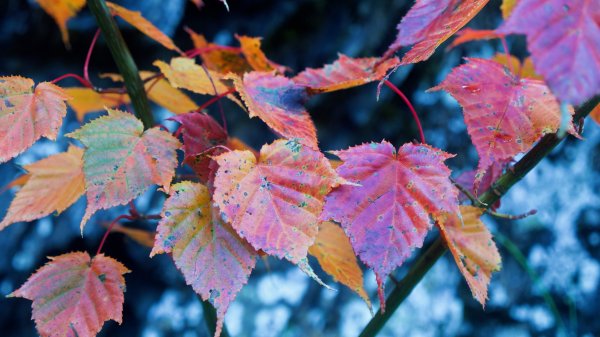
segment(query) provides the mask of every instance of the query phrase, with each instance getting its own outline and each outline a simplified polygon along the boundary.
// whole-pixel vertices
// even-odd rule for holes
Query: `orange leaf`
[[[593,120],[600,125],[600,104],[599,104],[591,111],[590,115]]]
[[[23,297],[33,301],[32,307],[33,311],[32,317],[35,321],[38,332],[42,337],[58,337],[73,336],[88,337],[95,336],[101,329],[104,322],[108,320],[113,320],[120,324],[122,320],[122,311],[124,300],[125,281],[123,275],[130,271],[119,262],[102,254],[96,256],[92,259],[86,252],[75,252],[49,258],[52,260],[39,269],[17,290],[8,297]]]
[[[504,34],[500,34],[493,30],[476,30],[469,28],[465,28],[456,33],[456,37],[452,43],[447,47],[450,49],[455,47],[461,44],[473,41],[486,40],[495,39],[504,36]]]
[[[399,59],[395,57],[381,62],[381,58],[353,58],[340,54],[338,60],[319,69],[313,69],[309,68],[298,74],[293,80],[296,84],[308,87],[311,93],[321,93],[345,89],[369,83],[375,81],[379,81],[384,78],[388,70],[399,65]]]
[[[219,45],[212,43],[208,43],[203,35],[199,34],[188,28],[185,28],[189,35],[202,60],[204,65],[209,69],[223,74],[234,73],[240,75],[244,73],[249,72],[253,69],[243,56],[240,48]]]
[[[106,4],[114,16],[118,16],[141,32],[162,45],[168,49],[176,51],[181,53],[180,49],[174,44],[172,40],[149,21],[143,17],[139,11],[132,11],[111,2],[106,1]]]
[[[314,244],[309,248],[308,253],[316,257],[324,271],[333,277],[335,281],[340,282],[348,287],[359,295],[366,303],[371,310],[372,305],[369,298],[363,287],[363,273],[358,264],[349,239],[341,228],[333,222],[326,221],[321,223],[318,235]]]
[[[108,109],[108,115],[94,120],[65,136],[80,140],[86,147],[84,155],[84,170],[86,185],[86,192],[88,203],[84,216],[81,222],[81,231],[89,218],[99,209],[106,209],[127,203],[142,193],[153,183],[161,186],[168,191],[177,163],[176,151],[180,146],[180,142],[169,133],[158,128],[152,128],[144,131],[142,123],[130,113]]]
[[[509,17],[517,3],[517,0],[503,0],[501,6],[502,15],[505,20]]]
[[[110,93],[99,93],[92,89],[83,87],[72,87],[64,89],[67,94],[73,98],[68,101],[69,106],[75,111],[77,119],[81,122],[86,114],[99,111],[103,111],[106,107],[111,108],[115,108],[123,104],[129,104],[130,100],[128,94]]]
[[[217,312],[217,325],[215,335],[219,337],[227,308],[247,281],[251,272],[255,265],[257,254],[247,242],[240,238],[232,227],[221,220],[218,209],[211,203],[211,194],[206,186],[186,181],[173,185],[171,189],[173,193],[165,202],[162,213],[162,218],[158,225],[156,239],[151,255],[162,253],[171,253],[177,267],[183,274],[187,284],[191,285],[196,292],[201,295],[203,300],[210,300]]]
[[[43,82],[39,84],[32,90],[34,83],[31,79],[15,76],[0,77],[0,163],[5,162],[19,154],[31,146],[42,136],[52,140],[55,140],[63,119],[66,114],[66,108],[65,101],[70,98],[63,89],[49,82]]]
[[[487,298],[488,288],[490,281],[492,272],[501,270],[501,257],[489,231],[483,223],[480,218],[484,210],[473,206],[460,206],[462,217],[462,222],[456,214],[450,214],[446,222],[439,222],[437,223],[459,269],[465,278],[470,288],[474,298],[484,306]]]
[[[17,186],[21,187],[26,184],[29,179],[31,176],[31,174],[24,174],[11,181],[11,182],[0,189],[0,194],[1,194],[12,188]]]
[[[30,221],[44,217],[54,212],[60,213],[74,203],[84,192],[83,157],[83,149],[71,145],[67,152],[56,154],[24,167],[28,172],[29,178],[22,189],[18,191],[10,206],[4,219],[0,224],[0,231],[13,223],[21,221]]]
[[[299,138],[301,143],[318,150],[318,144],[315,127],[311,118],[303,105],[307,98],[306,88],[295,84],[291,79],[271,73],[257,72],[245,73],[243,79],[233,74],[229,75],[248,109],[250,117],[258,117],[281,136],[288,138]]]
[[[522,62],[516,57],[512,55],[508,56],[503,53],[496,53],[492,59],[497,62],[505,65],[508,69],[513,71],[517,74],[522,78],[526,78],[539,80],[543,80],[542,76],[536,73],[531,59],[532,58],[528,57]]]
[[[141,245],[147,247],[152,248],[154,244],[154,238],[156,233],[154,231],[150,231],[141,229],[131,228],[123,226],[117,223],[115,223],[112,228],[112,232],[115,232],[123,234],[127,236]]]
[[[67,21],[78,13],[85,5],[86,1],[84,0],[36,0],[38,3],[46,13],[53,17],[60,29],[63,42],[68,48],[70,47],[69,38],[67,27]]]
[[[269,60],[261,49],[261,38],[257,37],[252,37],[235,35],[240,43],[241,50],[247,61],[255,71],[263,71],[267,72],[275,70],[282,75],[286,72],[287,68]]]

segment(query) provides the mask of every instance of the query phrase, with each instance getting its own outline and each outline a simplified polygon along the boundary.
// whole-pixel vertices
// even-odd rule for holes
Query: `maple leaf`
[[[467,63],[455,68],[440,85],[429,90],[446,90],[463,106],[463,113],[468,132],[480,157],[476,181],[480,181],[487,168],[495,162],[505,161],[520,153],[528,151],[544,134],[556,132],[560,125],[561,115],[559,103],[543,81],[524,78],[520,79],[510,72],[508,68],[492,60],[468,58]],[[572,122],[570,122],[569,131],[575,134]]]
[[[63,42],[70,49],[69,36],[67,26],[67,21],[74,16],[85,6],[86,2],[85,0],[36,0],[42,9],[55,20],[60,29]]]
[[[108,320],[114,320],[120,324],[122,320],[122,310],[124,299],[125,282],[122,276],[130,271],[118,261],[100,254],[92,258],[85,252],[74,252],[55,257],[51,257],[49,262],[34,273],[19,289],[7,296],[12,297],[22,297],[32,300],[33,318],[36,323],[37,330],[42,337],[61,337],[68,336],[93,337],[100,331],[104,322]]]
[[[413,6],[402,20],[397,27],[398,33],[397,38],[385,53],[384,58],[388,58],[402,47],[413,45],[412,49],[406,53],[402,59],[401,63],[406,64],[415,63],[427,60],[434,52],[436,48],[469,22],[487,3],[490,0],[417,0]]]
[[[118,16],[144,34],[162,45],[166,48],[172,50],[182,53],[180,49],[174,44],[172,40],[149,21],[143,17],[139,11],[133,11],[108,1],[106,1],[106,5],[110,10],[113,16]]]
[[[170,65],[160,60],[155,61],[153,65],[157,66],[170,82],[173,87],[178,88],[183,88],[199,94],[210,95],[215,95],[227,92],[230,89],[221,82],[222,75],[209,70],[204,70],[201,66],[197,65],[193,59],[182,57],[171,58]]]
[[[154,247],[150,256],[161,253],[171,253],[177,267],[183,274],[187,284],[191,286],[205,300],[209,300],[217,310],[217,324],[215,336],[219,336],[221,331],[226,310],[244,284],[246,283],[254,266],[257,254],[247,242],[240,238],[230,225],[221,221],[218,210],[211,203],[211,195],[207,187],[203,185],[186,181],[173,185],[171,189],[172,195],[165,201],[162,213],[162,218],[159,223]]]
[[[385,277],[406,260],[415,247],[421,247],[425,236],[432,224],[430,216],[437,221],[446,217],[445,213],[458,213],[458,191],[449,179],[450,171],[444,164],[445,160],[454,156],[427,145],[404,144],[397,152],[392,144],[384,142],[365,144],[340,151],[332,151],[344,161],[336,170],[341,177],[360,186],[342,185],[335,189],[327,196],[321,220],[332,219],[341,224],[350,239],[353,248],[363,262],[375,271],[382,311],[385,309],[384,288]]]
[[[140,71],[139,73],[141,78],[144,82],[144,86],[149,99],[160,106],[176,114],[182,114],[199,109],[199,107],[187,95],[173,87],[167,80],[159,77],[160,75],[156,73],[148,71]],[[103,74],[99,77],[107,77],[116,82],[123,82],[122,76],[118,74],[110,74]]]
[[[501,257],[489,231],[480,218],[484,211],[483,209],[466,205],[460,207],[462,216],[462,220],[455,214],[450,214],[446,222],[441,221],[437,223],[459,269],[465,278],[470,288],[474,298],[484,306],[487,298],[488,288],[490,281],[492,272],[501,270]]]
[[[144,131],[142,122],[129,113],[117,110],[107,109],[108,115],[93,120],[74,132],[66,135],[82,142],[86,147],[84,155],[84,171],[86,184],[87,208],[81,223],[81,231],[87,221],[97,210],[125,204],[144,192],[150,185],[155,184],[162,186],[167,192],[177,165],[176,151],[180,146],[180,142],[168,132],[155,128]]]
[[[219,166],[214,182],[215,188],[213,199],[221,211],[224,219],[232,224],[233,228],[256,249],[279,258],[285,258],[294,263],[305,264],[308,248],[313,244],[318,232],[318,216],[321,212],[325,195],[335,186],[343,181],[335,173],[322,153],[303,145],[296,140],[285,140],[281,139],[262,147],[258,159],[249,151],[233,151],[222,154],[215,158]]]
[[[173,117],[172,119],[180,123],[182,128],[183,138],[184,162],[192,167],[202,181],[208,181],[210,174],[210,166],[211,159],[209,155],[215,156],[225,151],[221,148],[215,148],[216,145],[224,145],[228,138],[227,132],[210,116],[204,113],[189,113]]]
[[[203,35],[199,34],[188,28],[186,30],[190,36],[196,50],[200,52],[200,56],[204,64],[208,69],[213,70],[219,73],[226,74],[231,72],[239,75],[254,70],[243,55],[240,48],[219,45],[212,43],[208,43]]]
[[[309,254],[317,258],[320,265],[324,271],[333,277],[335,281],[340,282],[348,287],[362,298],[371,310],[372,306],[370,300],[363,286],[363,273],[358,264],[349,239],[341,228],[333,222],[325,221],[320,224],[320,229],[314,244],[308,250]]]
[[[72,99],[68,101],[69,106],[71,107],[76,114],[76,118],[81,122],[84,118],[86,114],[99,111],[103,111],[106,107],[111,108],[115,108],[121,105],[130,103],[130,99],[127,94],[113,93],[100,93],[90,88],[80,87],[72,87],[68,88],[64,88],[65,93],[71,97]]]
[[[40,83],[32,90],[34,83],[31,79],[18,76],[0,77],[0,163],[5,162],[21,153],[31,146],[42,136],[52,140],[55,140],[67,110],[65,101],[71,98],[61,88],[49,82]]]
[[[520,0],[510,16],[498,30],[502,33],[517,33],[526,35],[528,48],[531,53],[535,70],[543,76],[555,95],[563,102],[578,105],[600,92],[600,3],[596,0],[571,1],[567,0],[550,0],[546,1],[532,0]]]
[[[0,224],[0,231],[14,222],[30,221],[44,217],[54,212],[60,213],[74,203],[84,193],[85,185],[83,170],[83,149],[71,145],[67,152],[56,154],[29,165],[23,166],[28,173],[29,177],[21,190],[17,193],[10,206],[4,219]]]
[[[288,69],[286,67],[269,60],[261,49],[261,38],[235,35],[236,39],[240,42],[241,51],[252,68],[256,71],[268,72],[275,71],[283,75]]]
[[[399,59],[395,57],[382,62],[380,58],[351,58],[342,54],[339,54],[338,60],[319,69],[314,69],[308,68],[293,78],[293,80],[296,84],[308,87],[310,92],[315,94],[345,89],[369,83],[375,81],[379,81],[384,78],[388,70],[399,65]]]
[[[318,149],[318,143],[314,124],[303,104],[309,98],[305,87],[298,85],[288,78],[271,73],[259,72],[252,72],[244,75],[243,79],[233,74],[229,75],[242,99],[247,106],[250,117],[258,117],[277,133],[286,138],[299,138],[302,144]]]

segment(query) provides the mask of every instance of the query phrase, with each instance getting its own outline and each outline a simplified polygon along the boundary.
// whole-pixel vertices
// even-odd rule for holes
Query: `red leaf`
[[[600,3],[596,0],[582,0],[578,1],[564,0],[521,0],[517,4],[507,21],[498,30],[503,33],[519,33],[527,35],[528,48],[532,55],[535,70],[545,78],[550,88],[561,101],[578,105],[600,92]]]
[[[456,33],[456,37],[452,43],[448,47],[448,49],[453,48],[464,43],[474,41],[495,39],[504,36],[504,34],[500,34],[494,30],[476,30],[469,28],[465,28]]]
[[[395,67],[399,64],[398,58],[392,58],[381,62],[381,58],[353,58],[340,54],[338,60],[319,69],[313,69],[309,68],[298,74],[293,80],[296,84],[308,87],[311,93],[321,93],[345,89],[369,83],[375,81],[379,81],[384,78],[388,70]]]
[[[50,258],[51,261],[37,271],[17,290],[8,297],[22,297],[32,300],[33,312],[32,316],[36,323],[37,330],[42,337],[63,337],[68,336],[93,337],[100,331],[104,322],[112,319],[120,324],[122,320],[122,310],[124,299],[125,282],[122,275],[130,271],[117,261],[102,254],[95,256],[92,260],[86,252],[75,252]]]
[[[318,232],[318,217],[321,212],[325,195],[340,181],[327,160],[321,153],[303,145],[294,140],[277,140],[272,144],[263,146],[258,159],[249,151],[233,151],[222,154],[215,159],[219,165],[215,180],[215,190],[213,199],[219,207],[225,220],[231,223],[234,229],[256,249],[261,249],[268,254],[287,259],[292,262],[301,264],[305,263],[308,249],[313,243]]]
[[[384,140],[382,143],[370,143],[335,152],[344,162],[337,170],[340,176],[361,186],[344,185],[335,189],[327,196],[324,210],[321,218],[325,220],[330,219],[340,223],[350,238],[354,250],[365,264],[375,271],[378,284],[382,310],[384,310],[384,278],[404,262],[415,247],[421,247],[425,236],[432,224],[430,216],[437,220],[445,217],[444,213],[458,213],[458,192],[449,179],[450,170],[442,163],[452,155],[426,145],[404,144],[396,154],[394,146]]]
[[[544,134],[556,132],[560,126],[561,114],[559,104],[543,81],[525,78],[519,79],[501,64],[491,60],[477,59],[467,59],[468,63],[455,68],[442,83],[430,90],[446,90],[461,104],[468,131],[480,157],[476,181],[480,181],[487,168],[495,162],[502,162],[530,149]],[[575,133],[571,122],[569,128],[570,132]]]
[[[165,201],[162,213],[162,218],[158,226],[155,244],[150,256],[160,253],[171,253],[177,267],[183,274],[187,284],[191,285],[196,292],[202,296],[203,300],[209,300],[216,309],[218,318],[215,336],[219,336],[221,331],[225,314],[228,307],[247,280],[255,264],[257,254],[247,242],[240,238],[230,225],[221,221],[218,210],[211,203],[211,195],[207,187],[200,184],[185,181],[174,185],[171,189],[171,196]]]
[[[248,108],[250,117],[258,116],[262,120],[272,129],[285,138],[297,138],[303,144],[318,150],[316,131],[313,122],[305,108],[304,104],[308,97],[305,87],[298,85],[288,78],[264,72],[251,72],[244,75],[243,80],[238,76],[230,75],[234,82],[236,88]]]
[[[483,209],[471,206],[461,206],[462,221],[456,214],[451,214],[446,222],[437,222],[442,234],[454,258],[456,263],[467,282],[474,298],[484,306],[487,298],[488,288],[490,281],[492,272],[500,270],[501,264],[501,257],[489,231],[480,219]]]
[[[67,111],[65,101],[70,98],[63,89],[49,82],[43,82],[39,84],[32,90],[34,83],[31,79],[15,76],[0,77],[0,163],[5,162],[21,153],[31,146],[43,136],[54,141]]]
[[[415,4],[405,16],[397,27],[398,31],[397,38],[385,54],[383,58],[387,58],[404,46],[408,46],[413,45],[412,49],[405,54],[401,62],[403,64],[415,63],[426,60],[434,53],[435,49],[465,25],[486,5],[489,0],[417,0]]]

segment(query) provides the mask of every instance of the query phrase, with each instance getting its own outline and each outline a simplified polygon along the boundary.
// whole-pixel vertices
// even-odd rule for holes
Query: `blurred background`
[[[503,258],[503,270],[493,275],[485,311],[473,298],[449,253],[442,257],[382,330],[381,336],[600,336],[600,191],[600,128],[591,121],[587,122],[583,142],[569,138],[502,199],[500,213],[520,214],[536,208],[538,214],[515,222],[486,217],[484,221],[491,228]],[[263,49],[269,58],[298,72],[307,67],[319,67],[336,59],[339,52],[355,57],[382,55],[396,35],[395,26],[414,2],[401,0],[341,1],[298,0],[229,0],[230,13],[218,0],[207,0],[200,11],[188,0],[114,1],[139,12],[168,34],[183,51],[193,47],[182,27],[187,26],[220,44],[235,45],[234,33],[263,37]],[[249,281],[230,308],[225,320],[231,336],[357,336],[372,315],[360,298],[319,270],[320,276],[339,291],[324,289],[290,264],[273,258],[259,261]],[[149,250],[120,234],[111,234],[103,251],[126,265],[133,273],[126,275],[127,289],[122,326],[108,321],[99,336],[132,337],[208,336],[198,296],[185,283],[167,255],[149,258]],[[124,207],[98,212],[86,226],[85,236],[81,238],[78,225],[86,206],[83,198],[64,213],[29,223],[16,223],[0,233],[0,335],[7,337],[37,336],[31,317],[30,300],[5,298],[52,256],[78,250],[95,251],[108,222],[128,210]],[[71,50],[64,48],[57,25],[33,0],[1,0],[0,11],[0,75],[22,75],[42,82],[70,72],[81,74],[85,56],[97,26],[86,8],[69,23]],[[427,89],[439,83],[464,56],[489,58],[500,50],[498,41],[470,43],[446,52],[444,43],[429,61],[401,68],[390,79],[409,96],[420,115],[428,143],[458,156],[448,161],[455,175],[476,167],[477,155],[466,132],[459,105],[446,93],[424,93]],[[385,87],[376,101],[376,83],[312,98],[307,106],[317,126],[319,139],[323,150],[341,149],[368,141],[388,140],[397,146],[418,138],[416,126],[403,102]],[[250,120],[244,112],[228,102],[223,102],[231,133],[257,148],[275,138],[259,119]],[[24,172],[20,167],[66,149],[68,142],[63,137],[59,143],[43,140],[17,158],[0,166],[0,186],[4,186]],[[157,71],[151,64],[156,59],[166,60],[175,55],[123,23],[123,34],[140,69]],[[103,83],[96,75],[117,70],[101,37],[91,59],[90,71],[95,84]],[[469,27],[493,29],[501,22],[500,1],[491,1]],[[135,202],[139,211],[148,214],[159,213],[164,197],[159,193],[146,193]],[[510,37],[510,50],[521,57],[526,55],[524,38]],[[365,271],[366,290],[376,303],[376,286],[373,272]],[[73,113],[68,113],[60,134],[67,133],[80,127]],[[5,214],[15,190],[0,194],[0,218]],[[132,227],[154,229],[156,222],[124,223]],[[171,113],[155,106],[156,120],[167,119]],[[396,279],[403,277],[411,262],[395,270]],[[59,83],[64,86],[80,85],[69,80]],[[190,95],[200,103],[208,98]],[[434,228],[427,241],[437,235]]]

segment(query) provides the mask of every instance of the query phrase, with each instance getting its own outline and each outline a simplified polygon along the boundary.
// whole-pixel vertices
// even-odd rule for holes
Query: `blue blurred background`
[[[380,336],[600,336],[600,202],[600,128],[589,120],[582,141],[568,139],[503,198],[500,212],[517,214],[536,209],[538,214],[516,222],[485,218],[486,224],[492,229],[503,258],[503,270],[493,275],[489,301],[484,311],[472,296],[449,254],[437,263],[381,332]],[[264,37],[263,48],[270,58],[297,71],[335,61],[338,51],[353,57],[381,55],[396,36],[395,26],[414,1],[390,0],[361,1],[277,0],[229,1],[229,14],[218,0],[205,0],[206,6],[200,11],[187,0],[115,1],[130,9],[139,10],[185,50],[193,47],[182,27],[187,26],[221,44],[235,44],[234,33]],[[347,288],[336,284],[337,292],[324,289],[287,262],[271,259],[259,262],[249,281],[229,310],[225,321],[232,336],[356,336],[372,316],[366,305]],[[107,322],[99,336],[131,337],[208,336],[198,298],[186,284],[167,256],[148,257],[150,251],[120,234],[110,234],[104,253],[122,261],[129,269],[123,325]],[[86,205],[83,199],[62,214],[30,223],[16,223],[0,233],[0,335],[4,337],[36,336],[29,300],[3,298],[23,283],[48,257],[76,250],[94,252],[104,232],[103,224],[126,212],[125,206],[97,213],[86,227],[85,236],[80,238],[78,225]],[[22,75],[38,81],[50,80],[68,72],[81,73],[86,51],[97,27],[87,9],[69,22],[72,50],[64,48],[56,24],[33,0],[1,0],[0,11],[0,75]],[[404,104],[385,87],[378,102],[374,84],[312,98],[307,107],[315,121],[323,150],[340,149],[367,141],[389,140],[397,146],[417,138],[416,126]],[[458,156],[448,162],[455,173],[475,168],[478,158],[467,134],[458,104],[445,93],[424,93],[427,89],[439,83],[464,56],[491,57],[499,48],[498,42],[474,42],[446,52],[443,45],[429,61],[400,69],[390,79],[410,97],[421,117],[428,142]],[[258,119],[251,120],[236,106],[223,102],[231,133],[256,147],[275,138]],[[4,186],[24,171],[19,167],[66,149],[68,143],[63,137],[57,144],[43,139],[18,158],[0,166],[0,186]],[[175,55],[123,24],[123,33],[141,70],[157,70],[151,65],[155,59],[167,59]],[[93,53],[90,71],[95,83],[103,83],[96,77],[99,73],[116,71],[102,37]],[[494,29],[500,21],[499,1],[492,1],[469,26]],[[142,213],[159,213],[163,200],[162,194],[149,192],[135,202]],[[509,38],[511,50],[520,57],[526,55],[523,38]],[[73,114],[68,113],[60,134],[64,134],[80,127]],[[0,194],[0,216],[4,216],[15,190]],[[376,287],[373,272],[366,271],[366,289],[375,302]],[[154,229],[155,222],[125,223],[136,228]],[[157,120],[168,118],[169,112],[154,106]],[[397,269],[395,278],[401,278],[409,264]],[[327,275],[319,273],[330,284],[334,284]],[[62,85],[78,86],[65,80]],[[207,98],[194,96],[201,102]]]

